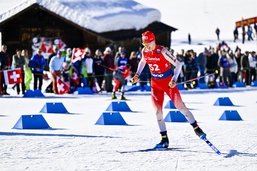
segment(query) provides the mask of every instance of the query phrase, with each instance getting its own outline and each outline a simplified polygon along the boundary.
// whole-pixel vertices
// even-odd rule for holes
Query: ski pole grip
[[[139,80],[139,74],[135,74],[130,80],[131,83],[134,84],[138,82]]]

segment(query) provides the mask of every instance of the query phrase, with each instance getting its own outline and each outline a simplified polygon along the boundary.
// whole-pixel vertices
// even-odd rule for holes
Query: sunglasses
[[[153,41],[147,43],[146,42],[142,42],[142,45],[145,47],[149,47],[150,45]]]
[[[142,45],[145,47],[148,47],[149,45],[149,43],[144,43],[143,41]]]

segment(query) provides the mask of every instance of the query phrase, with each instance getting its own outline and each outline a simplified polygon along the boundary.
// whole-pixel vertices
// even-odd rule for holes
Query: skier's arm
[[[143,55],[142,56],[142,57],[138,65],[138,67],[136,73],[136,74],[140,75],[144,68],[146,64],[146,62]]]
[[[173,74],[172,79],[169,84],[169,85],[171,88],[175,87],[177,79],[181,71],[182,67],[181,59],[177,58],[170,53],[171,52],[167,50],[169,49],[163,48],[162,51],[162,53],[166,60],[170,62],[175,68],[174,71],[174,76]]]
[[[138,67],[136,73],[133,77],[133,78],[130,79],[130,82],[133,83],[133,84],[138,82],[139,81],[139,77],[144,68],[146,64],[146,62],[142,53],[142,57],[138,65]]]

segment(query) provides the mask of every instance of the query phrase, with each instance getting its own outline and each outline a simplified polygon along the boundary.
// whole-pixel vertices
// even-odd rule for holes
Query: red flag
[[[73,82],[77,85],[80,83],[80,79],[76,70],[73,69],[72,72],[71,78]]]
[[[7,84],[11,84],[22,83],[22,72],[20,68],[16,68],[18,69],[6,70],[4,70],[4,75],[6,85]]]
[[[60,77],[57,77],[57,86],[58,94],[64,94],[69,92],[69,90],[70,86],[62,80],[61,79]]]
[[[127,67],[125,67],[123,73],[125,79],[131,74],[131,70]]]
[[[83,58],[84,58],[85,53],[85,49],[79,48],[73,48],[72,57],[72,63],[76,63],[75,62],[82,59]]]

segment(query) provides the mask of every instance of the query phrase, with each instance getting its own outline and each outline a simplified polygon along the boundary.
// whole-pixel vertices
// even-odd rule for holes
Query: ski
[[[209,140],[205,137],[201,138],[203,140],[210,146],[208,147],[211,147],[216,154],[220,155],[221,153]]]

